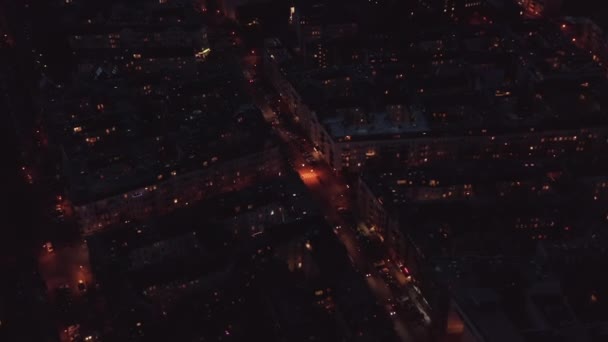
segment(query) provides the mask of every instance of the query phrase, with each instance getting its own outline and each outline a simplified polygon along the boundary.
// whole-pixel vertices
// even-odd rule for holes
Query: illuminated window
[[[89,137],[84,140],[88,143],[91,144],[92,144],[96,143],[99,139],[99,137]]]

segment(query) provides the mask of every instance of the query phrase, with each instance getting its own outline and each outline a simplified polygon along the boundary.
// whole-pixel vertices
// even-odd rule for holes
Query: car
[[[404,295],[397,298],[398,303],[402,305],[404,307],[410,303],[411,303],[411,299],[408,296]]]
[[[386,309],[390,316],[395,316],[397,313],[397,307],[395,304],[395,303],[390,302],[385,305]]]
[[[366,273],[365,276],[366,278],[370,278],[372,276],[371,273]]]
[[[86,292],[87,289],[86,284],[84,281],[85,280],[80,279],[78,282],[78,287],[79,291],[84,292]]]
[[[376,268],[380,267],[384,267],[385,265],[385,261],[383,260],[379,260],[381,261],[374,262],[373,264]]]

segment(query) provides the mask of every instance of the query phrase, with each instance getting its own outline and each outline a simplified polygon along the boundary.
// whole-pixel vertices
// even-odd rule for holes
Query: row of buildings
[[[355,170],[377,155],[391,154],[409,163],[422,164],[434,159],[455,158],[455,149],[478,149],[478,154],[485,153],[498,155],[513,153],[524,144],[531,145],[535,152],[559,155],[564,141],[576,136],[601,140],[602,134],[597,129],[602,99],[599,95],[604,84],[592,85],[603,78],[602,68],[586,53],[575,48],[550,24],[543,22],[521,27],[488,26],[464,27],[422,34],[405,44],[383,37],[379,48],[365,41],[356,48],[360,57],[355,63],[317,68],[293,67],[297,59],[277,40],[268,40],[264,60],[268,76],[295,117],[331,166],[338,170]],[[535,140],[519,143],[533,136]],[[585,144],[584,140],[577,140],[577,144]],[[570,84],[572,88],[560,86]]]
[[[161,217],[133,221],[96,234],[88,239],[92,268],[111,299],[105,312],[112,323],[112,329],[104,332],[105,339],[117,340],[133,339],[139,340],[179,338],[183,339],[242,340],[255,335],[255,339],[306,341],[312,340],[333,341],[396,341],[390,324],[360,275],[354,271],[345,251],[327,225],[297,174],[290,173],[266,182],[259,182],[239,191],[218,196],[187,208],[181,208]]]
[[[599,59],[577,45],[558,22],[517,20],[498,15],[506,1],[423,1],[405,5],[397,1],[355,2],[294,2],[287,13],[294,40],[268,39],[263,50],[264,74],[330,167],[355,176],[359,220],[382,236],[394,258],[404,261],[430,308],[436,336],[456,341],[603,341],[606,336],[603,296],[597,271],[604,266],[605,209],[608,132],[605,116],[606,75]],[[240,340],[254,336],[271,340],[395,341],[392,327],[301,184],[288,168],[276,138],[244,92],[238,55],[222,49],[216,28],[206,24],[206,2],[167,0],[113,1],[98,5],[72,0],[59,2],[57,10],[69,48],[64,63],[74,65],[66,83],[41,82],[44,96],[41,114],[52,145],[59,151],[66,191],[89,247],[93,272],[107,300],[93,335],[115,340],[183,339]],[[386,12],[404,8],[407,19],[399,25],[364,19],[367,11]],[[545,10],[527,1],[514,18],[537,16]]]
[[[178,1],[144,2],[138,5],[108,4],[104,12],[76,2],[65,3],[63,8],[74,70],[66,85],[49,84],[42,116],[50,128],[52,141],[60,147],[64,176],[68,185],[67,193],[86,236],[113,224],[164,213],[221,192],[237,190],[258,179],[280,175],[283,166],[276,143],[270,135],[260,112],[252,106],[242,89],[240,69],[236,59],[215,55],[210,46],[206,27],[189,2]]]
[[[554,5],[526,2],[521,14],[509,19],[496,10],[495,1],[462,3],[465,8],[475,8],[467,14],[452,15],[455,6],[445,2],[449,9],[435,28],[400,34],[399,28],[382,28],[372,34],[355,20],[337,35],[311,34],[306,37],[320,46],[338,43],[342,56],[303,49],[302,41],[267,40],[264,55],[265,73],[288,108],[330,167],[357,176],[357,213],[370,231],[378,232],[390,248],[391,257],[402,261],[414,278],[412,287],[423,295],[429,306],[436,336],[447,341],[603,341],[607,337],[602,285],[606,278],[595,274],[604,264],[597,255],[605,255],[606,217],[604,194],[607,166],[608,124],[603,94],[608,84],[602,61],[565,33],[561,21],[533,20]],[[331,27],[335,17],[328,15],[317,20],[322,28]],[[591,283],[582,285],[578,277]],[[301,20],[294,26],[310,23]]]
[[[73,297],[81,298],[87,317],[71,316],[60,323],[64,335],[74,341],[128,341],[177,340],[241,341],[248,339],[275,341],[397,341],[392,324],[366,285],[364,277],[355,271],[346,253],[297,174],[290,169],[278,140],[245,91],[238,45],[231,26],[222,26],[216,13],[209,13],[206,2],[170,0],[111,1],[101,4],[74,0],[58,2],[53,14],[60,18],[68,52],[64,63],[74,66],[61,84],[46,77],[40,84],[43,95],[41,116],[49,137],[49,144],[60,155],[59,172],[66,190],[62,197],[72,206],[88,251],[92,278],[79,281],[77,289],[62,288],[67,302]]]

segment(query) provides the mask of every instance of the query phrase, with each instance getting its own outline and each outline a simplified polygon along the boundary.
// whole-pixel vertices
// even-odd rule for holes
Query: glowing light
[[[293,23],[293,19],[295,12],[295,7],[291,6],[293,7],[290,7],[289,24]]]
[[[591,294],[591,295],[590,299],[592,303],[596,303],[598,301],[598,297],[594,294]]]
[[[211,50],[210,48],[205,48],[200,51],[195,53],[195,57],[201,59],[205,58],[210,54]]]

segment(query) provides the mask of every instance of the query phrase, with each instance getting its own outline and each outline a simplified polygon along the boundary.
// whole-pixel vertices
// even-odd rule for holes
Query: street
[[[287,149],[290,164],[299,175],[313,197],[319,204],[327,220],[334,228],[334,232],[345,247],[354,268],[365,277],[368,285],[380,306],[384,307],[391,318],[396,332],[402,341],[428,341],[428,327],[430,321],[423,305],[410,295],[412,291],[406,276],[401,272],[398,261],[388,261],[388,251],[382,244],[379,251],[372,256],[359,240],[354,217],[352,210],[355,209],[354,193],[343,177],[332,170],[308,140],[291,127],[284,115],[287,106],[282,105],[278,96],[259,84],[258,70],[260,63],[248,56],[243,61],[244,74],[248,77],[248,91],[257,106]],[[391,308],[398,303],[397,299],[407,297],[409,303],[414,303],[412,310],[423,312],[419,316],[425,318],[413,321],[400,311]],[[386,265],[392,278],[398,286],[389,286],[386,276],[373,265],[380,260]],[[281,116],[272,108],[281,108]],[[276,99],[277,103],[269,103],[269,99]]]

